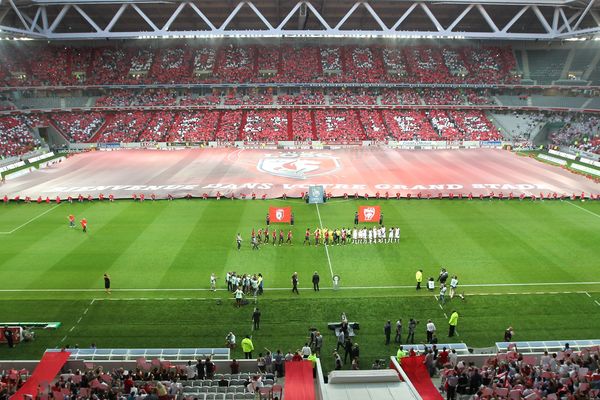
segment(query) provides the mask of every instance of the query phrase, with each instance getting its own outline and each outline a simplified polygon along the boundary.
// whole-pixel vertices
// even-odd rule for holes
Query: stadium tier
[[[3,43],[0,53],[0,82],[8,86],[45,86],[173,83],[269,83],[310,82],[327,83],[346,82],[369,83],[397,82],[416,83],[469,83],[486,84],[518,82],[513,53],[509,47],[465,47],[407,46],[392,48],[377,45],[367,46],[348,45],[344,46],[295,45],[267,46],[233,44],[210,47],[183,45],[162,48],[114,47],[97,47],[45,46],[34,44],[18,44]]]

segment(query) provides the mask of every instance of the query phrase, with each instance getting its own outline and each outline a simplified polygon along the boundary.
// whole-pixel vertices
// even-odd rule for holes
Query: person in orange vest
[[[84,218],[80,221],[82,228],[83,232],[86,233],[87,231],[87,220],[88,219]]]
[[[70,214],[68,217],[69,222],[69,226],[70,228],[74,228],[75,226],[75,219],[74,215]]]

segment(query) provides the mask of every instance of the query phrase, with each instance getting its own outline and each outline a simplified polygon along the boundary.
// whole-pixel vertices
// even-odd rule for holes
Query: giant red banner
[[[378,192],[382,198],[410,197],[423,199],[456,196],[510,197],[551,195],[600,194],[600,185],[593,180],[556,166],[542,163],[530,157],[520,157],[508,151],[495,149],[409,150],[370,147],[368,150],[358,147],[333,150],[300,150],[212,148],[165,151],[141,149],[104,152],[100,151],[77,154],[60,163],[7,181],[0,186],[0,200],[5,194],[9,200],[18,197],[64,199],[70,197],[98,198],[102,195],[130,199],[135,194],[139,199],[142,193],[148,198],[164,199],[168,197],[214,197],[244,199],[260,198],[301,197],[314,185],[323,186],[327,195],[334,197],[376,197]]]
[[[271,223],[291,223],[291,207],[269,207],[269,217]]]
[[[359,206],[358,216],[359,218],[359,222],[374,222],[378,223],[380,218],[381,213],[380,206]]]

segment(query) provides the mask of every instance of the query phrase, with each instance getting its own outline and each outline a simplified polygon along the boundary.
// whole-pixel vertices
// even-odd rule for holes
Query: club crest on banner
[[[282,209],[277,209],[275,213],[275,216],[277,221],[281,221],[283,218],[285,214],[285,211]]]
[[[307,179],[316,176],[326,175],[334,172],[340,169],[340,163],[338,158],[330,154],[326,153],[296,152],[267,154],[259,160],[257,167],[259,171],[273,175],[278,176],[296,179]]]
[[[359,222],[379,222],[381,215],[381,210],[380,206],[359,206],[358,214],[358,218]]]
[[[365,221],[372,221],[375,214],[375,208],[373,207],[367,207],[363,209],[363,216]]]
[[[290,223],[292,218],[292,211],[291,207],[274,207],[270,206],[269,209],[269,218],[271,223]]]

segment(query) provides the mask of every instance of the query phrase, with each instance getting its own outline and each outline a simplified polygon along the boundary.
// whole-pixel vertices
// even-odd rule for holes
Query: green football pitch
[[[263,349],[297,350],[305,343],[310,326],[324,331],[325,367],[331,367],[330,351],[335,347],[335,338],[326,323],[339,321],[342,312],[361,325],[357,337],[364,365],[394,353],[397,347],[384,345],[383,324],[402,318],[405,325],[412,316],[420,321],[415,342],[424,342],[426,319],[432,319],[437,326],[440,343],[461,341],[472,347],[489,347],[502,340],[504,329],[510,325],[515,329],[515,340],[592,339],[600,338],[600,202],[453,200],[368,201],[382,206],[386,225],[402,227],[401,243],[327,246],[302,246],[305,228],[352,226],[354,211],[365,201],[335,200],[316,207],[297,200],[250,201],[180,200],[162,201],[66,204],[12,204],[0,206],[0,323],[17,321],[62,322],[57,330],[36,330],[36,341],[19,344],[15,349],[0,346],[1,359],[38,359],[46,348],[95,344],[100,348],[223,347],[225,335],[231,330],[240,338],[251,333],[257,352]],[[294,245],[264,245],[257,251],[250,250],[250,230],[262,228],[269,205],[292,205],[295,216]],[[252,333],[251,316],[255,301],[237,310],[223,282],[227,271],[264,274],[266,292],[255,300],[262,312],[261,329]],[[415,290],[415,270],[423,268],[425,277],[437,277],[441,266],[459,277],[459,293],[464,293],[465,301],[456,298],[441,308],[432,292]],[[458,336],[447,338],[447,317],[454,308],[459,312]],[[67,215],[89,220],[89,233],[68,227]],[[320,273],[322,290],[315,294],[310,281],[314,270]],[[300,295],[291,294],[290,276],[298,271]],[[103,293],[103,273],[111,274],[113,293]],[[219,291],[208,291],[210,273],[218,275]],[[239,231],[245,239],[241,251],[236,250],[235,237]],[[331,275],[340,275],[341,288],[333,291]],[[233,356],[243,356],[238,348]]]

